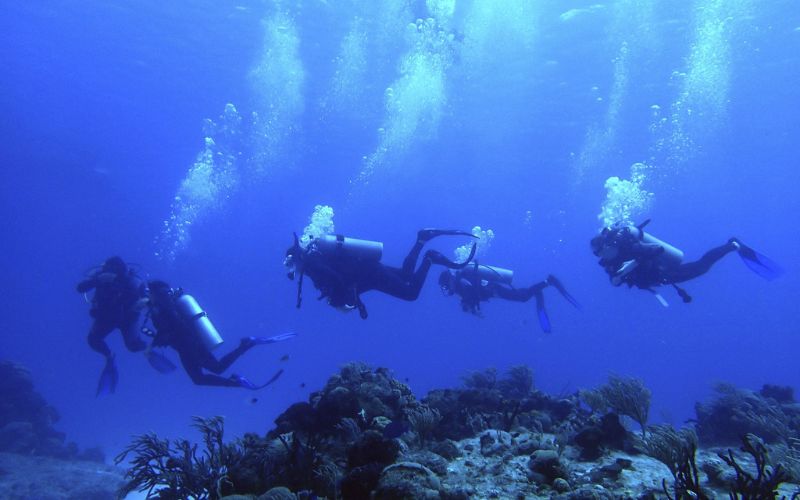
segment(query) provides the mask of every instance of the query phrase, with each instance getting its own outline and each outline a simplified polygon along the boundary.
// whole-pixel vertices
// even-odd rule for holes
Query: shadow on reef
[[[697,433],[692,429],[677,430],[667,425],[647,425],[651,394],[639,380],[612,375],[602,387],[555,398],[534,389],[532,370],[515,366],[500,378],[494,368],[466,375],[462,388],[434,390],[419,402],[406,385],[394,379],[388,370],[352,362],[330,378],[323,389],[311,394],[308,401],[293,404],[275,420],[275,427],[264,436],[249,434],[225,444],[222,418],[194,419],[203,437],[203,449],[183,439],[165,441],[152,434],[137,437],[117,458],[118,464],[130,458],[127,485],[122,493],[137,490],[146,492],[149,498],[218,498],[299,499],[306,498],[379,499],[554,498],[558,499],[653,498],[710,498],[725,491],[732,498],[776,498],[780,483],[796,479],[798,427],[790,414],[794,404],[790,392],[779,388],[712,401],[705,413],[698,412]],[[698,451],[698,433],[704,441],[704,429],[719,412],[749,415],[754,422],[765,423],[753,411],[766,411],[762,403],[784,412],[785,431],[772,448],[735,419],[727,432],[739,434],[740,450]],[[626,429],[628,420],[638,423],[641,433]]]
[[[0,361],[0,451],[20,454],[44,456],[68,460],[104,461],[104,454],[99,448],[90,448],[81,452],[75,443],[65,441],[65,433],[55,430],[54,425],[60,419],[56,409],[48,404],[35,389],[29,371],[22,366],[9,361]]]

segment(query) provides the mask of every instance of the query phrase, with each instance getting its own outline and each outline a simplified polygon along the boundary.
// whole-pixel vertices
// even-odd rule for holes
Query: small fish
[[[289,354],[284,354],[280,359],[279,361],[284,362],[289,360],[290,358]]]
[[[306,383],[304,382],[303,381],[300,385],[300,388],[304,388],[306,387]]]
[[[253,404],[255,404],[259,401],[257,397],[254,397],[250,399],[250,403]]]

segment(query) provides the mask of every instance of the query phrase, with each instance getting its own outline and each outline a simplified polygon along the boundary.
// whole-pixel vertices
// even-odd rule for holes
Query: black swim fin
[[[259,390],[264,388],[276,381],[282,374],[284,370],[280,368],[266,383],[258,385],[251,382],[243,376],[233,374],[228,378],[236,384],[236,386],[251,390]]]
[[[269,337],[262,337],[252,336],[241,339],[240,346],[249,348],[258,345],[262,345],[275,343],[293,338],[297,335],[291,331],[287,333],[281,334],[275,336]]]
[[[459,230],[448,230],[442,229],[426,228],[418,231],[418,241],[425,242],[429,241],[434,238],[440,236],[446,235],[461,236],[466,236],[476,238],[478,238],[470,232]]]
[[[541,290],[537,290],[535,294],[537,313],[539,323],[542,329],[546,333],[551,333],[552,330],[550,321],[544,305],[544,297]]]
[[[737,252],[747,267],[760,276],[770,281],[780,277],[784,272],[780,265],[749,247],[740,242],[738,239],[732,238],[731,242],[735,243],[739,247]]]
[[[430,259],[433,264],[441,265],[451,269],[461,269],[467,266],[471,262],[475,255],[477,247],[477,245],[473,243],[469,256],[463,263],[457,263],[452,261],[436,250],[428,250],[426,253],[426,258]]]
[[[548,284],[552,286],[571,304],[578,309],[582,309],[582,307],[578,301],[573,297],[567,291],[561,282],[554,275],[549,275],[546,280]]]
[[[119,376],[113,355],[108,357],[104,368],[99,379],[96,394],[96,396],[110,394],[114,394],[118,382]]]

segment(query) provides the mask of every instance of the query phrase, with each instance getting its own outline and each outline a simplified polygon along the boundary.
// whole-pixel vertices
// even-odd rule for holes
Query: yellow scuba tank
[[[181,294],[176,300],[177,308],[180,313],[192,326],[193,330],[206,349],[210,351],[222,344],[223,340],[206,313],[192,296],[187,294]]]
[[[314,240],[314,244],[320,252],[330,254],[342,254],[348,257],[362,260],[379,261],[382,257],[383,243],[381,242],[351,238],[340,235],[332,235],[324,235]]]

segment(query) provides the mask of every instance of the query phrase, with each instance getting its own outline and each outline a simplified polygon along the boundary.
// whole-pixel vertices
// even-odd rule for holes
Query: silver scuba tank
[[[331,254],[340,253],[348,257],[364,260],[379,261],[382,257],[383,243],[381,242],[351,238],[340,235],[323,235],[315,240],[314,244],[321,252]]]
[[[206,349],[210,351],[222,344],[223,340],[206,313],[192,296],[187,294],[182,294],[176,301],[179,312],[190,322],[195,333]]]
[[[513,278],[514,271],[507,269],[498,267],[479,264],[480,265],[469,265],[462,270],[463,274],[468,277],[473,277],[477,273],[478,278],[483,281],[499,283],[511,285]]]
[[[661,240],[635,226],[630,226],[631,234],[635,237],[640,239],[644,244],[657,245],[663,247],[664,251],[659,257],[659,262],[666,267],[672,267],[680,265],[684,257],[684,253],[672,245]]]

